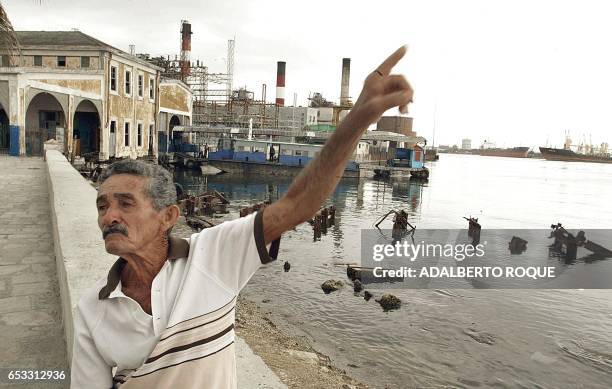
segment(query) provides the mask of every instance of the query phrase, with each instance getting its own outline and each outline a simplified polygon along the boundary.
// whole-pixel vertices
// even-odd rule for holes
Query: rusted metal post
[[[328,221],[328,210],[327,208],[323,208],[320,212],[321,212],[319,216],[321,222],[322,232],[322,233],[326,234],[327,233]]]
[[[321,219],[319,215],[316,215],[314,218],[313,230],[314,234],[314,240],[320,239],[321,237]]]
[[[329,207],[329,222],[330,226],[334,224],[335,222],[335,217],[336,209],[333,205]]]

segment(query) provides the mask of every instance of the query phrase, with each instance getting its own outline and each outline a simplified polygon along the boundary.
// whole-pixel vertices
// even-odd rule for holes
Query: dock
[[[379,164],[374,162],[359,163],[361,177],[369,177],[392,178],[407,178],[411,177],[424,178],[428,178],[428,170],[424,168],[399,167],[395,166],[387,166],[383,164]]]

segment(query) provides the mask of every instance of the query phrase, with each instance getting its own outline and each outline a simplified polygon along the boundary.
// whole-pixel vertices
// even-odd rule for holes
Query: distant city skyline
[[[170,3],[153,0],[109,0],[104,2],[55,0],[4,0],[3,4],[16,30],[68,30],[76,28],[124,51],[133,43],[137,52],[155,55],[179,55],[180,21],[185,18],[193,24],[192,59],[201,59],[212,71],[224,72],[228,39],[236,37],[234,87],[245,86],[260,97],[262,84],[267,84],[267,101],[274,101],[276,61],[287,61],[285,104],[292,105],[294,92],[298,95],[298,105],[307,105],[308,93],[321,92],[328,100],[339,101],[342,57],[351,57],[350,96],[356,100],[364,78],[390,53],[402,44],[409,44],[409,52],[395,72],[404,73],[415,89],[415,102],[411,109],[415,130],[432,142],[435,122],[435,144],[461,145],[462,138],[470,138],[475,148],[487,139],[502,147],[516,146],[563,145],[565,131],[569,129],[575,143],[591,137],[594,144],[612,143],[612,116],[607,113],[612,104],[612,54],[607,48],[612,31],[605,3],[594,1],[516,1],[503,3],[482,1],[431,1],[325,2],[317,0],[301,3],[274,1],[228,1],[205,4],[192,0],[178,0]]]

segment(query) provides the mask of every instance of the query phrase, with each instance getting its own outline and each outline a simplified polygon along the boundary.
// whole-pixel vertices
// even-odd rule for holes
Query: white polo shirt
[[[213,389],[236,388],[236,370],[234,344],[234,329],[236,296],[261,264],[277,259],[279,240],[273,242],[268,253],[263,236],[263,212],[260,212],[204,230],[186,239],[171,238],[168,259],[152,282],[151,299],[152,315],[147,314],[136,301],[124,294],[121,287],[121,271],[127,262],[120,257],[112,267],[107,277],[85,292],[77,306],[74,328],[74,339],[71,374],[71,388],[103,389],[116,388],[208,388]]]

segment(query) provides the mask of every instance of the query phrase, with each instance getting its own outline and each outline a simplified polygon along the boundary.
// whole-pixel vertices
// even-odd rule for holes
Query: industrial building
[[[191,90],[171,82],[162,82],[161,75],[163,68],[113,47],[79,31],[17,31],[16,35],[21,50],[13,54],[3,53],[0,74],[0,146],[6,150],[8,137],[11,155],[42,155],[44,141],[56,138],[64,151],[78,155],[89,154],[103,160],[113,157],[137,157],[157,154],[158,140],[155,129],[167,134],[172,121],[191,124]],[[160,121],[160,112],[165,114]]]
[[[386,131],[400,134],[408,136],[416,136],[412,129],[413,123],[413,117],[397,116],[383,116],[378,120],[376,131]]]
[[[318,114],[319,112],[317,108],[299,106],[299,107],[290,106],[288,107],[279,107],[278,113],[279,117],[278,120],[279,124],[279,128],[284,128],[300,130],[307,129],[318,124]]]

